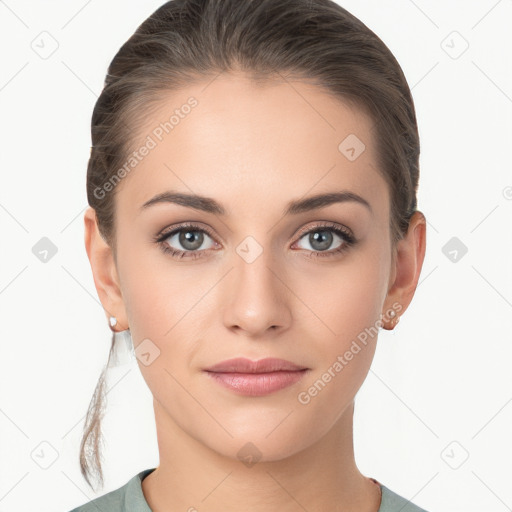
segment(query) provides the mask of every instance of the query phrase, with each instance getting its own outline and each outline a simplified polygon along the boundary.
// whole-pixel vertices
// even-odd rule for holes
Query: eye
[[[160,233],[153,240],[160,246],[163,252],[180,259],[196,258],[207,252],[218,245],[208,229],[192,223],[186,223]],[[356,244],[356,239],[349,229],[333,223],[327,223],[299,232],[300,238],[294,245],[304,239],[309,247],[298,247],[305,250],[308,257],[330,257],[338,255]],[[328,250],[334,242],[339,243],[334,249]],[[212,240],[208,246],[208,239]]]
[[[316,226],[314,228],[302,233],[299,242],[304,239],[306,243],[306,249],[310,252],[309,257],[321,256],[319,257],[333,256],[345,251],[356,243],[356,240],[352,233],[347,229],[332,223]],[[336,241],[338,244],[334,249],[328,250]]]
[[[201,255],[199,254],[215,246],[216,242],[205,247],[204,244],[208,242],[208,238],[213,238],[207,229],[194,224],[185,224],[157,235],[154,241],[159,244],[165,253],[169,253],[173,256],[181,258],[195,258]]]

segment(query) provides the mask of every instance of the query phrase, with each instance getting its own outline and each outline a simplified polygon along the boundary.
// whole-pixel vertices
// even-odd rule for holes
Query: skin
[[[402,316],[414,295],[425,254],[425,218],[420,211],[413,216],[406,236],[393,249],[389,230],[390,198],[386,183],[377,170],[371,119],[311,84],[278,82],[258,86],[238,72],[187,87],[162,98],[161,108],[147,117],[137,133],[141,140],[193,95],[199,103],[119,184],[116,191],[117,257],[99,234],[93,209],[85,212],[85,242],[98,294],[107,314],[117,316],[119,330],[130,328],[135,348],[146,338],[161,354],[148,365],[137,362],[153,397],[161,465],[142,482],[143,492],[153,512],[201,509],[208,512],[246,510],[253,512],[334,510],[376,512],[381,501],[378,487],[356,467],[353,446],[354,397],[367,376],[379,336],[374,336],[308,404],[299,403],[297,394],[310,388],[349,348],[360,332],[378,324],[381,315],[399,303]],[[232,357],[280,357],[311,369],[297,384],[262,397],[241,396],[211,381],[202,369]],[[188,220],[212,230],[213,238],[205,232],[198,259],[177,258],[165,253],[152,239],[162,230]],[[313,243],[299,229],[319,229],[325,221],[351,229],[358,243],[331,257],[315,256]],[[284,208],[291,200],[344,189],[357,193],[370,203],[372,212],[357,202],[336,203],[317,210],[283,217]],[[158,193],[170,190],[212,197],[226,209],[226,215],[213,214],[170,203],[159,203],[140,212],[141,205]],[[367,147],[355,161],[349,161],[337,148],[348,134],[355,134]],[[253,237],[264,251],[250,264],[235,251],[247,236]],[[236,453],[250,441],[262,456],[252,467],[241,462]],[[326,250],[332,252],[345,242],[335,234]],[[164,242],[180,250],[186,250],[175,235]]]

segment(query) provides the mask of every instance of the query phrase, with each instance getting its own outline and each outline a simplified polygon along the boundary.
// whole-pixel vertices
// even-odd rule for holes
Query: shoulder
[[[424,509],[416,505],[410,501],[403,497],[397,494],[382,484],[381,483],[382,495],[381,504],[378,512],[429,512]]]
[[[134,476],[124,485],[76,508],[69,512],[98,512],[98,510],[104,510],[110,512],[152,512],[147,503],[143,495],[141,483],[144,478],[156,468],[151,468],[143,471]]]

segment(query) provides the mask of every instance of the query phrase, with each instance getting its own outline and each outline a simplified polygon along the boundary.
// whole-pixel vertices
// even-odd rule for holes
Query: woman
[[[414,296],[425,253],[426,218],[417,208],[419,140],[412,96],[399,64],[384,43],[360,21],[331,0],[171,0],[151,15],[122,47],[113,60],[92,117],[92,148],[87,175],[88,209],[84,217],[86,247],[98,294],[114,334],[109,359],[116,352],[116,333],[130,334],[140,370],[153,396],[160,464],[137,474],[125,485],[74,510],[142,511],[181,510],[315,511],[332,510],[379,512],[423,510],[374,479],[359,473],[354,457],[352,428],[355,396],[365,379],[374,356],[379,328],[392,330]],[[87,482],[94,471],[102,481],[99,447],[104,372],[89,408],[81,450],[80,466]]]

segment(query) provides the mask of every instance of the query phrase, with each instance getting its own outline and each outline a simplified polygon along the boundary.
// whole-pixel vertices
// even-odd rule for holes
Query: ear
[[[85,239],[85,245],[88,257],[90,262],[96,289],[99,297],[107,316],[107,322],[110,316],[114,316],[117,318],[116,331],[124,330],[129,328],[124,301],[121,293],[116,265],[112,249],[104,240],[99,231],[97,223],[96,213],[93,208],[88,207],[84,215]]]
[[[394,310],[396,313],[395,320],[404,313],[412,300],[416,290],[424,259],[426,247],[426,219],[422,212],[416,211],[411,218],[409,225],[408,231],[404,238],[398,241],[396,246],[392,265],[393,265],[388,288],[388,292],[385,300],[384,317],[389,319],[389,311]],[[395,323],[392,319],[391,324],[391,329],[394,327]]]

